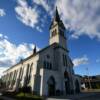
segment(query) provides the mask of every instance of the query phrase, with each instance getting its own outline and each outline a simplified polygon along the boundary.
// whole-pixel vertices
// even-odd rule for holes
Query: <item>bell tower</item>
[[[50,45],[54,43],[58,43],[59,45],[65,49],[67,49],[66,46],[66,38],[65,31],[65,27],[61,19],[60,18],[57,8],[56,6],[56,10],[55,15],[52,22],[51,23],[49,30],[50,28],[50,36],[49,43]]]

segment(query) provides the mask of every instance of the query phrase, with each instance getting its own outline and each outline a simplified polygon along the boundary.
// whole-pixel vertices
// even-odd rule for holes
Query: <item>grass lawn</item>
[[[16,99],[20,100],[24,99],[22,100],[43,100],[43,97],[42,97],[35,95],[34,95],[27,93],[23,94],[25,93],[18,93],[20,94],[16,94],[15,97]]]
[[[16,93],[18,94],[12,93],[8,93],[3,95],[6,96],[10,98],[13,98],[17,100],[44,100],[43,97],[35,95],[33,95],[29,93],[25,93],[25,94],[21,92],[22,93]]]

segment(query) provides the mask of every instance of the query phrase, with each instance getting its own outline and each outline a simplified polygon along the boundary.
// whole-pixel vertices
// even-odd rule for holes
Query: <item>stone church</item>
[[[3,76],[2,77],[3,82],[5,82],[6,88],[7,89],[18,91],[19,88],[26,86],[30,86],[31,88],[32,93],[36,93],[42,96],[43,95],[50,96],[57,95],[58,92],[61,95],[65,95],[77,92],[78,91],[80,91],[79,81],[75,76],[73,68],[73,64],[71,59],[69,56],[69,51],[67,47],[67,38],[65,32],[65,27],[60,17],[58,12],[56,8],[56,11],[54,17],[52,21],[49,29],[50,31],[49,45],[41,50],[40,51],[36,51],[36,46],[33,51],[33,52],[32,56],[31,54],[28,58],[22,60],[18,63],[5,71]]]

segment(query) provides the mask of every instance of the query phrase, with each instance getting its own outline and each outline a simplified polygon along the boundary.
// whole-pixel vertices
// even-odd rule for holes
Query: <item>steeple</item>
[[[65,31],[65,27],[61,19],[60,18],[57,8],[56,6],[56,9],[54,17],[52,21],[49,29],[50,29],[50,37],[49,41],[50,45],[54,43],[57,43],[61,46],[66,49],[66,38]]]
[[[57,7],[56,8],[56,9],[54,17],[52,21],[49,29],[51,29],[53,26],[54,22],[58,22],[56,23],[64,29],[65,29],[65,27],[61,19],[60,18],[59,13]]]
[[[60,17],[56,6],[56,12],[54,18],[55,21],[60,22]]]

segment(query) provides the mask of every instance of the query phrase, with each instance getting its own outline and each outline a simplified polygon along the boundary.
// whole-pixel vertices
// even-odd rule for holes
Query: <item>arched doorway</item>
[[[76,87],[75,92],[78,93],[80,92],[80,88],[79,81],[77,80],[75,81],[75,85]]]
[[[50,96],[54,96],[55,94],[55,80],[53,76],[51,76],[48,81],[48,95]]]
[[[69,79],[69,75],[67,71],[64,72],[65,83],[65,87],[66,95],[69,94],[70,94],[70,86]]]

